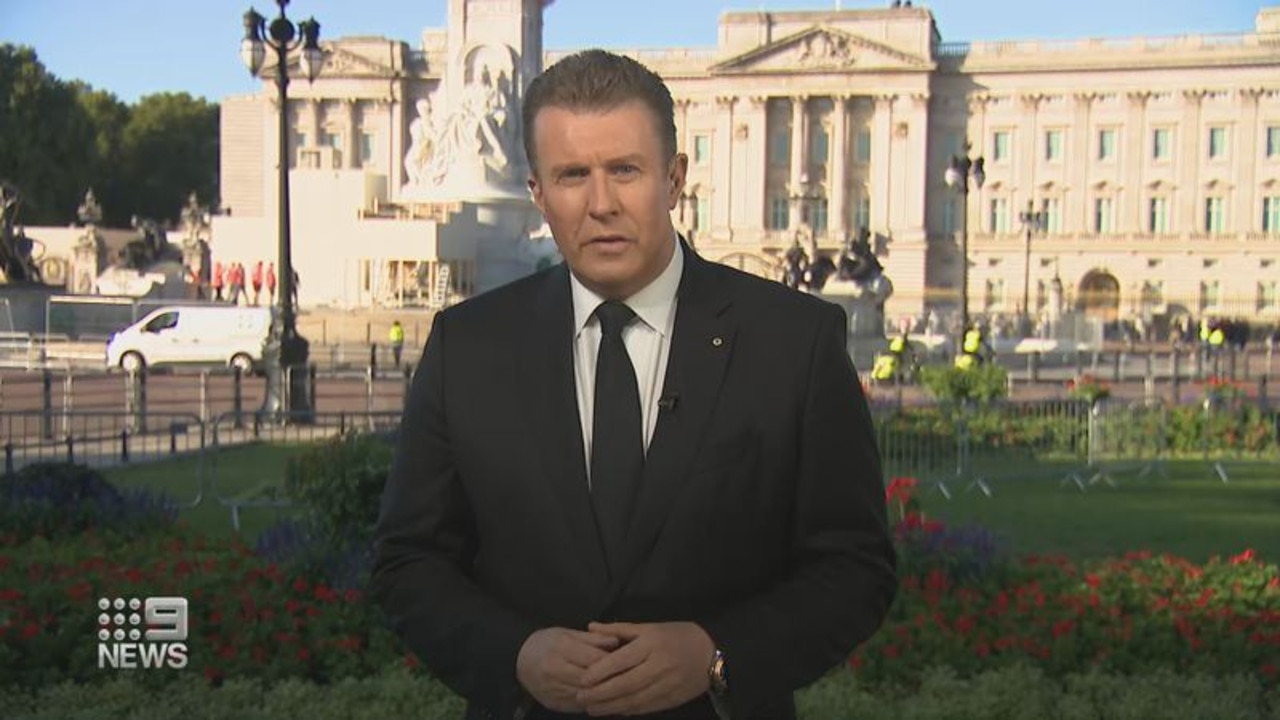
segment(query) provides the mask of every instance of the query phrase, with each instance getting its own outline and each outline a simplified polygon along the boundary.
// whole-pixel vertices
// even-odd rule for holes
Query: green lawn
[[[1115,556],[1130,550],[1169,552],[1199,562],[1215,555],[1232,555],[1251,547],[1266,560],[1280,558],[1280,468],[1257,465],[1227,466],[1232,481],[1223,485],[1204,461],[1179,461],[1167,463],[1167,479],[1154,473],[1139,479],[1135,470],[1111,473],[1117,487],[1093,483],[1084,493],[1060,480],[1074,467],[1016,460],[991,475],[992,498],[968,488],[968,479],[949,479],[950,501],[934,489],[930,481],[921,478],[920,499],[927,514],[954,524],[979,523],[1003,534],[1015,553],[1061,553],[1077,557]],[[307,446],[258,444],[206,453],[204,460],[205,493],[198,507],[182,510],[182,517],[195,529],[216,533],[231,532],[231,512],[217,497],[256,496],[261,488],[282,485],[287,461]],[[196,498],[202,470],[198,459],[188,458],[109,470],[108,478],[124,487],[145,487],[166,491],[184,503]],[[241,531],[249,541],[289,510],[248,508],[241,510]]]
[[[986,497],[965,480],[947,481],[953,497],[949,501],[929,483],[922,483],[921,503],[927,514],[951,523],[978,523],[1004,534],[1015,553],[1061,553],[1076,557],[1116,556],[1130,550],[1169,552],[1199,563],[1214,555],[1233,555],[1252,547],[1264,560],[1280,560],[1280,468],[1261,465],[1227,465],[1230,482],[1224,485],[1203,461],[1180,461],[1167,463],[1167,479],[1153,473],[1140,479],[1135,471],[1111,473],[1115,488],[1102,483],[1087,485],[1087,492],[1060,481],[1069,468],[1028,467],[1026,480],[1004,479],[991,481],[992,497]]]
[[[258,444],[206,451],[203,457],[188,457],[175,460],[113,468],[106,472],[107,478],[121,487],[139,487],[166,492],[184,506],[192,502],[199,495],[203,481],[203,498],[194,508],[183,507],[180,517],[194,529],[212,533],[226,533],[232,531],[231,510],[218,499],[258,496],[261,489],[282,485],[288,460],[306,449],[306,444]],[[241,533],[250,540],[288,511],[274,508],[243,508],[241,512]]]

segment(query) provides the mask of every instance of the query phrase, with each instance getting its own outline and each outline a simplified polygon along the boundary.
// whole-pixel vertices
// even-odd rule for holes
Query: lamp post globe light
[[[271,332],[264,353],[266,384],[262,413],[283,421],[305,421],[311,418],[307,367],[309,344],[296,330],[295,279],[291,256],[287,93],[289,84],[288,53],[301,47],[300,66],[310,83],[318,75],[323,62],[323,54],[318,43],[320,25],[313,18],[294,24],[284,13],[289,0],[275,0],[280,14],[267,25],[267,20],[252,8],[244,15],[244,38],[241,44],[241,56],[251,74],[256,77],[262,68],[268,48],[275,53],[275,81],[278,93],[279,123],[278,152],[278,248],[279,286]]]
[[[962,199],[963,213],[960,254],[961,258],[960,303],[961,308],[961,334],[970,327],[968,296],[968,226],[969,212],[968,207],[969,181],[971,177],[974,184],[980,190],[985,182],[984,158],[980,156],[976,158],[970,158],[967,153],[970,146],[966,143],[966,150],[964,156],[953,156],[943,178],[947,185],[960,193]]]
[[[1043,234],[1047,228],[1047,212],[1034,210],[1034,200],[1028,199],[1026,210],[1020,213],[1019,218],[1024,228],[1025,235],[1024,246],[1024,277],[1022,297],[1022,317],[1023,321],[1029,321],[1033,314],[1030,309],[1029,298],[1032,234]]]

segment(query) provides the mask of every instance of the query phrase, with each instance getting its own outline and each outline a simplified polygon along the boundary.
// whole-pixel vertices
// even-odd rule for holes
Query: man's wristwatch
[[[710,688],[713,695],[721,698],[726,696],[728,692],[728,686],[726,664],[724,654],[719,649],[715,649],[708,671],[710,682]]]

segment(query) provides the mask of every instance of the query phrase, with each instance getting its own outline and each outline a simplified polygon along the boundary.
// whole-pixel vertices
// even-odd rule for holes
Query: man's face
[[[670,215],[686,182],[687,158],[682,154],[672,158],[665,155],[654,113],[640,101],[632,101],[606,111],[578,111],[552,106],[540,110],[534,120],[534,143],[537,168],[528,182],[534,201],[546,219],[563,257],[577,278],[590,289],[610,299],[623,299],[644,288],[666,268],[674,248],[674,231]]]

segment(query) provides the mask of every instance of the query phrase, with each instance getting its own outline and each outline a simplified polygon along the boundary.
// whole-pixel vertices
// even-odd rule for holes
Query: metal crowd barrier
[[[186,413],[79,411],[66,411],[53,415],[40,411],[7,411],[0,414],[0,430],[4,438],[4,462],[6,475],[35,462],[67,462],[103,468],[196,455],[199,472],[202,476],[205,444],[204,425],[198,416]],[[200,503],[202,493],[198,490],[194,498],[179,505],[192,508]]]
[[[1024,479],[1053,474],[1065,465],[1068,469],[1062,483],[1083,490],[1097,483],[1115,484],[1114,473],[1136,469],[1140,477],[1155,472],[1167,478],[1169,408],[1160,400],[1082,402],[1052,400],[1020,403],[964,404],[938,404],[896,409],[880,409],[875,415],[881,454],[887,477],[910,474],[948,498],[962,485],[966,491],[977,490],[990,497],[993,479]]]
[[[1112,487],[1116,485],[1114,473],[1138,468],[1138,477],[1144,477],[1154,472],[1167,479],[1169,416],[1167,405],[1158,398],[1131,402],[1103,401],[1096,403],[1089,408],[1086,417],[1086,455],[1084,467],[1074,469],[1063,477],[1062,484],[1071,484],[1084,492],[1088,486],[1104,483]]]
[[[1280,468],[1280,458],[1276,457],[1280,444],[1280,409],[1270,407],[1268,402],[1250,403],[1246,397],[1228,397],[1215,400],[1206,397],[1196,418],[1200,427],[1201,456],[1213,474],[1224,484],[1230,483],[1230,468],[1260,465],[1273,469]]]

